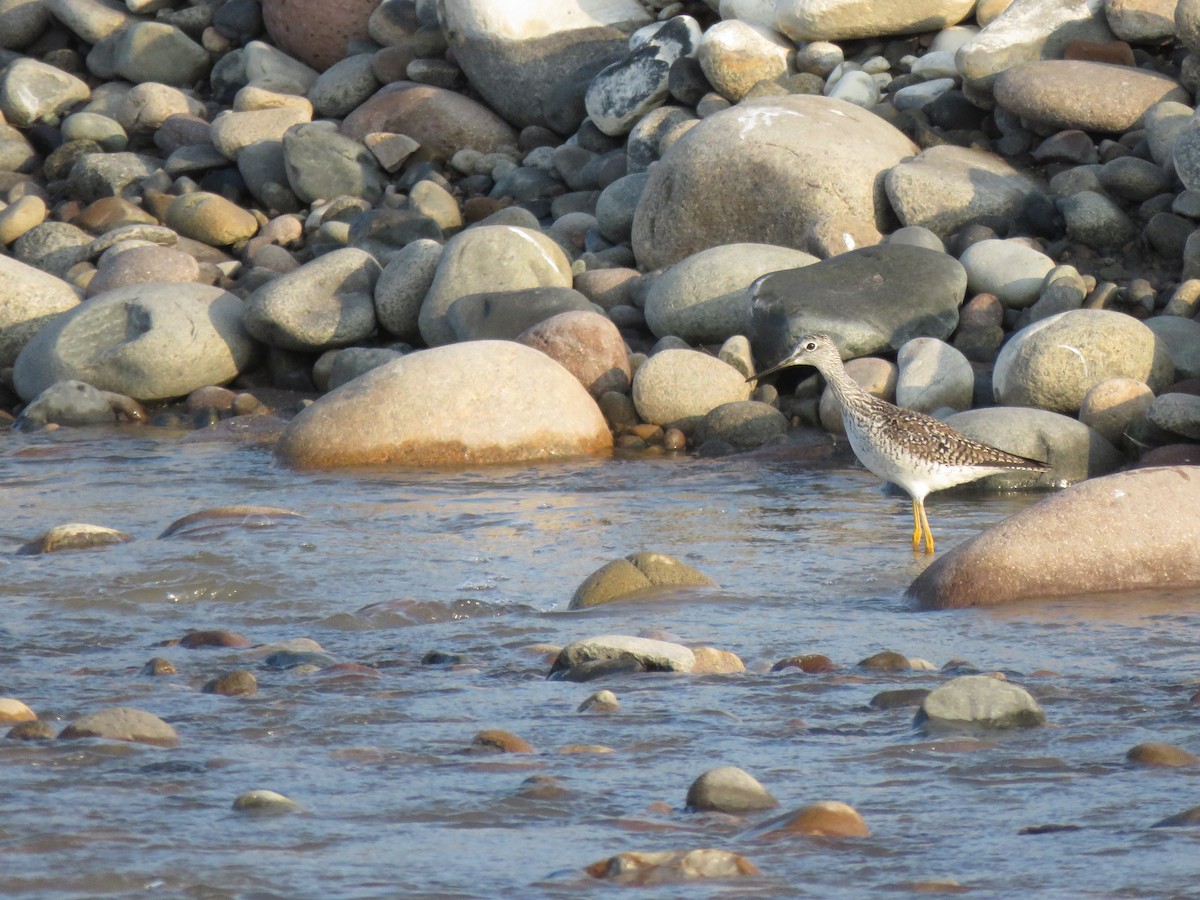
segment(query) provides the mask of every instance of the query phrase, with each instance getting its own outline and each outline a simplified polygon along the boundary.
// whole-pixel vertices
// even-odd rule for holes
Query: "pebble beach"
[[[881,891],[1076,896],[1170,894],[1195,881],[1195,664],[1200,516],[1200,3],[1195,0],[756,0],[552,2],[548,0],[0,0],[0,414],[12,428],[0,459],[11,515],[0,537],[10,613],[0,617],[0,752],[14,818],[0,828],[15,895],[48,896],[577,896],[608,884],[768,896]],[[811,369],[754,379],[812,331],[831,334],[853,378],[871,392],[1050,469],[998,475],[930,502],[939,556],[908,557],[905,502],[852,462],[834,399]],[[116,796],[144,796],[151,840],[111,821]],[[189,842],[213,880],[178,870]],[[979,833],[987,802],[1002,812],[997,834]],[[1014,864],[1035,841],[1045,874]],[[1128,863],[1077,864],[1112,853],[1120,834]]]

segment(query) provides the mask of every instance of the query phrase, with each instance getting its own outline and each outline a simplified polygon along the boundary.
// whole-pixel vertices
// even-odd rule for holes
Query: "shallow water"
[[[174,724],[182,739],[176,750],[98,742],[0,742],[0,894],[28,896],[339,897],[582,897],[612,889],[580,875],[580,867],[621,851],[723,847],[746,855],[764,874],[748,880],[639,891],[657,896],[786,897],[911,892],[915,883],[951,879],[979,896],[1134,897],[1192,894],[1200,870],[1200,828],[1150,829],[1153,822],[1200,802],[1200,771],[1132,769],[1123,754],[1142,740],[1168,741],[1199,750],[1198,596],[1149,596],[935,613],[910,612],[901,592],[926,563],[909,552],[909,505],[842,454],[824,460],[640,458],[466,471],[296,473],[276,467],[264,450],[178,442],[171,433],[131,429],[10,436],[0,455],[1,696],[19,697],[57,728],[84,713],[116,703],[147,709]],[[1043,703],[1049,727],[995,735],[925,735],[911,726],[913,709],[875,711],[867,703],[880,690],[938,684],[942,673],[763,674],[783,656],[821,652],[847,667],[880,650],[1004,671]],[[605,633],[645,633],[736,651],[752,671],[744,676],[627,675],[587,684],[548,682],[545,656],[531,648]],[[822,798],[846,801],[863,813],[873,836],[858,841],[764,840],[752,831],[767,815],[740,821],[682,811],[690,781],[715,765],[737,765],[757,777],[788,811]],[[723,585],[580,613],[564,612],[575,586],[606,561],[642,549],[676,554]],[[334,677],[271,671],[246,651],[157,646],[194,629],[230,628],[261,644],[308,636],[337,658],[375,666],[378,676]],[[928,504],[941,552],[1038,498],[941,495]],[[73,520],[116,527],[138,537],[129,545],[28,557],[14,551],[48,527]],[[239,502],[284,507],[306,516],[157,538],[170,522],[196,510]],[[276,790],[303,804],[308,814],[265,819],[232,813],[232,798],[255,787]],[[476,756],[461,752],[483,728],[512,730],[539,748],[534,756]],[[206,695],[198,690],[215,673],[252,667],[261,687],[252,699]],[[577,714],[579,702],[603,687],[619,695],[619,713]],[[566,790],[544,797],[521,789],[531,775],[557,776]],[[150,656],[168,657],[180,674],[152,679],[137,673]],[[464,655],[459,667],[420,665],[434,649]],[[1020,829],[1053,823],[1078,829],[1030,836]],[[568,745],[605,745],[612,753],[561,753]]]

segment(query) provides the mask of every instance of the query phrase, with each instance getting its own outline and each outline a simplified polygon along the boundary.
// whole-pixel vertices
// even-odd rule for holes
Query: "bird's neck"
[[[855,406],[856,402],[868,394],[860,385],[851,378],[840,360],[831,361],[821,370],[841,409]]]

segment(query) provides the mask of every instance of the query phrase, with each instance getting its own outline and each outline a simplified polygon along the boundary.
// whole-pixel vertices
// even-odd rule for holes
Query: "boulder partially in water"
[[[669,555],[651,552],[638,552],[608,563],[588,576],[573,595],[568,608],[574,610],[593,607],[646,594],[657,588],[672,586],[716,586],[716,582],[696,569]]]
[[[142,743],[165,747],[175,747],[180,740],[174,728],[154,714],[136,708],[119,706],[102,709],[77,719],[59,734],[59,739],[99,738],[127,742]]]
[[[1023,688],[989,675],[962,675],[936,688],[924,698],[914,720],[917,725],[929,728],[957,728],[973,726],[991,728],[1031,727],[1045,724],[1045,714],[1035,699]]]
[[[1018,600],[1100,593],[1109,594],[1148,589],[1162,590],[1200,587],[1200,554],[1196,554],[1196,535],[1200,533],[1200,466],[1170,466],[1138,469],[1089,480],[1050,497],[1001,522],[935,560],[908,588],[907,594],[922,610],[994,605]]]

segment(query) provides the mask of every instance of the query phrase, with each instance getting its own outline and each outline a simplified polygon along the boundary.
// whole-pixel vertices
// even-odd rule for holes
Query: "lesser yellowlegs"
[[[760,378],[790,366],[805,365],[817,368],[828,383],[842,415],[849,443],[862,464],[879,477],[904,489],[912,499],[914,526],[912,540],[914,552],[920,549],[923,538],[926,554],[934,553],[934,541],[923,503],[929,493],[1015,469],[1046,473],[1051,467],[1043,462],[1015,455],[967,437],[929,415],[894,405],[867,392],[848,375],[833,340],[826,334],[811,334],[801,338],[791,353],[781,362],[751,378]]]

